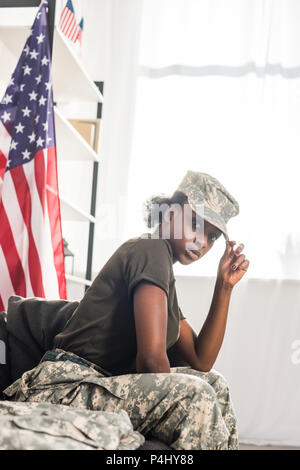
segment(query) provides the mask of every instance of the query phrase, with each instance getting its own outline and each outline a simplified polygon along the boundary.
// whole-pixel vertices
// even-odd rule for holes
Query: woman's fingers
[[[248,259],[245,259],[243,263],[241,263],[241,265],[237,267],[237,270],[246,271],[247,271],[250,263]]]
[[[236,247],[235,254],[236,256],[240,255],[240,254],[244,248],[244,244],[242,243],[240,243],[237,248]]]
[[[241,254],[244,248],[244,244],[240,243],[234,251],[233,246],[237,243],[234,241],[228,241],[227,247],[229,247],[228,255],[232,258],[231,263],[232,263],[231,268],[233,270],[240,270],[247,271],[247,270],[249,266],[249,260],[247,259],[246,258],[244,254]]]
[[[226,244],[226,248],[225,253],[226,251],[228,255],[232,257],[234,256],[233,246],[236,244],[236,241],[227,241]]]
[[[244,248],[244,244],[242,243],[240,243],[234,251],[233,247],[236,243],[236,241],[228,241],[226,247],[227,253],[231,258],[238,257],[241,253]]]
[[[242,269],[246,268],[247,269],[249,264],[249,260],[247,260],[244,254],[242,254],[236,259],[234,263],[231,267],[234,270],[238,269]]]

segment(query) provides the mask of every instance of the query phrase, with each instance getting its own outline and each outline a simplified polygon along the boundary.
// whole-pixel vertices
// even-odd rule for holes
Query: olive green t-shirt
[[[178,304],[173,269],[172,247],[167,239],[147,238],[150,234],[145,233],[138,237],[127,240],[117,249],[103,267],[87,291],[65,327],[54,339],[54,347],[72,352],[98,365],[113,375],[118,375],[137,372],[135,363],[137,351],[136,335],[133,306],[133,290],[140,281],[147,280],[163,289],[167,293],[168,310],[167,333],[166,343],[168,349],[176,342],[179,336],[179,323],[184,317]]]

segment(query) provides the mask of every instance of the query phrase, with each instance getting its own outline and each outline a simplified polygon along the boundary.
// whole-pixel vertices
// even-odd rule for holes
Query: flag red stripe
[[[69,16],[70,18],[71,13],[69,9],[66,9],[66,11],[64,17],[62,21],[62,28],[63,30],[66,26],[67,23],[68,25]]]
[[[76,31],[76,35],[73,39],[74,42],[76,42],[80,35],[81,30],[79,26],[78,26]]]
[[[76,21],[74,17],[73,19],[72,25],[71,27],[68,35],[71,40],[73,35],[74,33],[74,29],[76,32]]]
[[[74,26],[75,23],[76,25],[75,20],[74,15],[73,15],[71,20],[69,24],[67,29],[66,30],[66,34],[69,38],[70,31],[72,31]]]
[[[64,20],[66,16],[69,11],[69,9],[65,6],[63,10],[61,15],[61,19]]]
[[[71,40],[75,42],[77,40],[73,38],[77,37],[75,38],[77,38],[78,33],[80,29],[76,21],[75,26],[75,28],[71,38]]]
[[[71,37],[71,40],[75,42],[75,39],[73,38],[77,37],[78,33],[78,27],[79,26],[75,25],[74,31]]]
[[[44,155],[43,150],[39,150],[36,154],[34,160],[34,165],[35,177],[36,185],[39,196],[41,203],[43,214],[45,214],[45,159]]]
[[[1,120],[0,123],[0,146],[1,144],[0,153],[0,178],[4,178],[6,166],[7,166],[7,162],[11,140],[11,136],[2,122]]]
[[[78,31],[77,35],[73,40],[75,44],[77,40],[78,40],[80,36],[80,31]]]
[[[61,28],[64,19],[65,13],[66,15],[66,9],[67,11],[66,7],[64,7],[61,14],[60,19],[59,25]]]
[[[0,297],[0,310],[1,312],[5,311],[5,309],[1,296]]]
[[[31,283],[35,296],[45,297],[44,288],[43,289],[42,271],[38,253],[33,236],[31,225],[32,204],[31,201],[30,191],[24,171],[22,166],[18,166],[10,171],[11,176],[15,187],[17,197],[19,204],[27,230],[29,239],[28,258],[29,271]]]
[[[67,17],[64,27],[64,31],[66,35],[67,33],[67,32],[73,19],[73,15],[70,11],[68,14],[68,19]]]
[[[3,178],[4,176],[5,171],[7,163],[7,158],[1,150],[0,151],[0,177]]]
[[[62,27],[63,31],[64,33],[65,31],[65,30],[68,25],[70,18],[72,14],[70,11],[71,10],[67,10],[66,14],[64,18]]]
[[[71,41],[75,42],[78,38],[79,32],[78,30],[79,28],[77,24],[75,15],[72,11],[65,7],[61,15],[60,22],[60,27],[62,31]]]
[[[47,169],[47,178],[46,183],[50,190],[47,187],[47,202],[51,231],[51,235],[54,257],[54,261],[56,269],[58,280],[60,298],[66,299],[67,297],[65,273],[64,260],[64,250],[62,233],[60,203],[58,196],[58,183],[56,158],[56,148],[53,147],[48,148]]]
[[[26,287],[25,274],[23,268],[14,240],[14,238],[8,218],[2,200],[0,203],[0,217],[1,221],[0,238],[0,244],[2,248],[10,274],[11,282],[14,288],[16,294],[21,296],[26,297]]]

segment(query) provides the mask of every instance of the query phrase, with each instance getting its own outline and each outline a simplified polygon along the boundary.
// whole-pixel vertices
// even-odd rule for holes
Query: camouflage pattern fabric
[[[213,369],[208,372],[200,372],[188,367],[172,367],[170,373],[155,373],[129,374],[107,377],[94,368],[82,364],[79,357],[72,353],[55,349],[56,357],[49,360],[44,360],[33,369],[27,372],[4,391],[5,395],[11,400],[27,402],[48,402],[54,404],[68,405],[77,409],[100,410],[117,413],[122,410],[126,411],[133,426],[133,429],[146,437],[151,436],[160,440],[177,450],[238,450],[236,419],[227,383],[223,375]]]
[[[229,238],[226,225],[229,219],[239,214],[239,205],[237,201],[222,184],[215,178],[208,174],[190,170],[188,170],[176,191],[181,191],[188,197],[188,201],[193,210],[203,218],[222,231],[226,240],[230,239]]]
[[[0,401],[0,450],[7,450],[117,450],[134,450],[144,443],[144,438],[140,433],[133,431],[132,425],[126,412],[122,410],[118,413],[112,413],[101,411],[92,411],[81,409],[75,410],[67,406],[44,403],[25,403],[5,401]]]

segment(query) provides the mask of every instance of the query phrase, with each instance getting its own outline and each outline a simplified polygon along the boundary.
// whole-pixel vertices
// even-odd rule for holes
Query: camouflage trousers
[[[56,349],[53,360],[44,360],[48,353],[34,369],[25,373],[4,391],[8,399],[16,401],[41,402],[68,405],[72,407],[113,412],[126,411],[135,430],[147,437],[152,436],[164,442],[176,450],[238,450],[238,442],[236,418],[227,383],[223,375],[213,369],[208,372],[201,372],[188,367],[171,367],[171,373],[146,373],[128,374],[107,377],[97,370],[96,366],[72,353]]]

